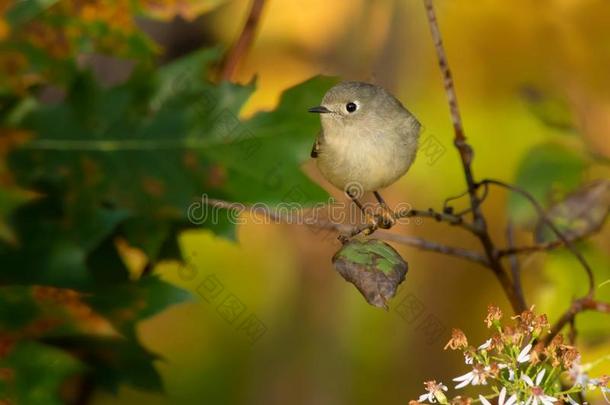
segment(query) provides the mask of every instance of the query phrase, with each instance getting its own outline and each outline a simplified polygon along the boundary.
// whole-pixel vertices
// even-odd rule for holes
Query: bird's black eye
[[[357,105],[357,104],[353,102],[350,102],[346,104],[346,110],[350,113],[352,113],[356,111],[358,106]]]

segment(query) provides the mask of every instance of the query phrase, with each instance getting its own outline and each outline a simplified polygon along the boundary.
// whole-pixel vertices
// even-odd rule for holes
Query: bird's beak
[[[331,113],[331,111],[327,108],[324,106],[317,106],[308,109],[308,112],[313,113]]]

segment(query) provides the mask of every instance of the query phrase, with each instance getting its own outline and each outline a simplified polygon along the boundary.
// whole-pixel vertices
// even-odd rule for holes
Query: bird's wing
[[[323,135],[321,131],[316,138],[316,139],[312,147],[312,148],[310,156],[313,158],[317,158],[319,154],[320,150],[321,143],[321,139]]]

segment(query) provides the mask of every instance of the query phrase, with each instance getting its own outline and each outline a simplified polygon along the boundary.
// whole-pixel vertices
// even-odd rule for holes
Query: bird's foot
[[[390,208],[386,206],[380,206],[380,212],[376,213],[375,218],[378,227],[382,229],[390,229],[396,224],[396,220],[394,212]]]
[[[368,226],[361,231],[365,235],[369,235],[371,234],[380,227],[380,223],[378,219],[378,216],[367,212],[365,215],[365,221]]]

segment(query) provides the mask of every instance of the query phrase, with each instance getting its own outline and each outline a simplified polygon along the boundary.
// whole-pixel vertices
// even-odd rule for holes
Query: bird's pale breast
[[[333,185],[343,190],[349,185],[355,184],[364,191],[373,191],[387,187],[404,175],[414,160],[417,147],[417,131],[413,132],[407,125],[402,131],[391,131],[387,133],[370,133],[361,128],[344,129],[339,133],[324,133],[320,153],[317,160],[320,171]]]

